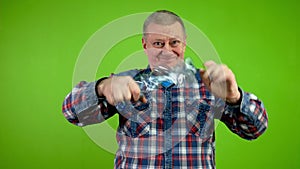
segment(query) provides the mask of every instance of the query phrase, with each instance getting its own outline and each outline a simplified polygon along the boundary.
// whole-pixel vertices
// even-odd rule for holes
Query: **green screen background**
[[[161,1],[155,0],[144,2],[136,0],[128,1],[60,1],[50,0],[6,1],[0,0],[0,69],[1,111],[0,144],[1,148],[0,159],[0,168],[6,169],[39,168],[75,169],[94,168],[113,168],[114,155],[102,149],[91,140],[81,128],[69,124],[64,118],[61,112],[62,101],[66,95],[73,87],[72,80],[74,67],[78,56],[84,44],[94,32],[112,20],[131,14],[142,12],[149,12],[159,9],[168,9],[175,12],[195,25],[206,34],[214,45],[223,63],[227,64],[235,73],[239,84],[244,90],[253,92],[263,100],[268,112],[269,120],[269,128],[258,140],[246,141],[233,134],[221,123],[217,126],[216,157],[217,167],[223,169],[251,168],[261,169],[286,168],[293,169],[300,168],[300,148],[298,124],[300,116],[299,92],[299,59],[297,55],[299,28],[299,2],[295,0],[289,0],[217,1]],[[114,49],[127,51],[132,45],[134,49],[141,49],[140,37],[134,37],[125,43],[125,47],[121,44]],[[102,64],[101,69],[108,72],[118,65],[118,57],[112,61],[107,60],[107,64]],[[116,126],[116,117],[109,120],[111,126]],[[97,76],[102,76],[101,71]]]

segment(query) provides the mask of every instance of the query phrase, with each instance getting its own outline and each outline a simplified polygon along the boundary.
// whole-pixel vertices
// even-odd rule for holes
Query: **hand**
[[[237,104],[241,96],[240,92],[239,92],[237,83],[235,77],[233,73],[226,65],[222,64],[217,64],[213,61],[208,61],[204,63],[206,70],[200,70],[200,74],[203,81],[205,85],[214,96],[224,99],[227,102],[231,104]]]
[[[134,100],[132,101],[136,101],[140,100],[144,103],[148,102],[144,96],[140,97],[140,89],[136,82],[129,76],[114,76],[109,78],[102,81],[97,87],[97,91],[99,96],[105,96],[109,104],[114,105],[115,105],[120,102]]]

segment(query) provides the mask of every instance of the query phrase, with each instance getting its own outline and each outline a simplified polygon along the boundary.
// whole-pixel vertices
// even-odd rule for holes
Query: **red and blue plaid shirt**
[[[116,153],[115,162],[115,168],[127,168],[134,169],[138,168],[147,169],[186,168],[202,168],[206,169],[215,168],[215,152],[214,119],[219,119],[226,124],[229,129],[241,137],[249,140],[257,138],[266,130],[268,121],[266,111],[261,101],[254,95],[239,89],[241,93],[241,101],[239,105],[230,105],[219,99],[214,97],[207,89],[201,79],[199,71],[195,73],[196,83],[185,86],[181,86],[173,84],[163,84],[151,92],[148,98],[151,102],[150,106],[144,110],[136,112],[130,111],[124,113],[117,111],[116,107],[109,104],[104,100],[99,100],[95,91],[96,82],[89,83],[82,81],[66,97],[63,104],[63,113],[68,121],[79,126],[83,126],[102,122],[116,114],[119,114],[119,126],[117,132],[117,140],[119,147]],[[119,74],[133,77],[135,80],[139,80],[140,75],[150,73],[149,68],[144,70],[133,70]]]

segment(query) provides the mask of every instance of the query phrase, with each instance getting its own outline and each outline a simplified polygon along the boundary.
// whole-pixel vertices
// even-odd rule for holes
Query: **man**
[[[70,122],[79,126],[83,126],[102,122],[115,114],[119,114],[119,127],[117,133],[118,149],[115,160],[115,168],[215,168],[215,144],[213,127],[214,119],[218,118],[227,125],[230,130],[243,138],[251,140],[261,135],[267,129],[267,114],[261,101],[254,95],[243,91],[237,84],[233,72],[226,66],[210,61],[204,63],[205,69],[198,70],[193,72],[194,81],[189,84],[180,85],[174,81],[163,80],[146,96],[137,82],[142,81],[141,77],[156,76],[153,72],[162,71],[158,68],[163,67],[165,71],[170,72],[184,60],[184,54],[186,46],[186,34],[183,22],[177,15],[169,11],[161,10],[153,13],[145,20],[143,31],[142,45],[148,58],[149,66],[142,70],[132,70],[100,79],[96,82],[80,82],[66,98],[63,105],[63,113]],[[150,105],[151,108],[139,110],[135,112],[126,110],[117,106],[121,103],[135,103]],[[186,75],[187,68],[181,73]]]

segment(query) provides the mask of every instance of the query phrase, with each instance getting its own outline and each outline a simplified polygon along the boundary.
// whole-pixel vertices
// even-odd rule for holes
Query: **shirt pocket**
[[[148,137],[149,135],[150,128],[151,122],[147,122],[143,120],[137,120],[134,118],[130,119],[129,119],[124,123],[123,130],[126,136],[134,138],[141,137]]]
[[[214,128],[214,121],[213,114],[211,110],[211,105],[209,104],[212,100],[206,98],[195,100],[193,100],[185,99],[186,127],[189,135],[192,135],[200,137],[204,139],[210,137],[213,132]]]

